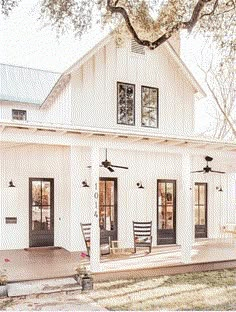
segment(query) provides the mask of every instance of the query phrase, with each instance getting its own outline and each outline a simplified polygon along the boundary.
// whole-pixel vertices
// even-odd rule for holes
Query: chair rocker
[[[148,247],[149,249],[149,253],[151,253],[152,243],[152,234],[151,236],[152,230],[152,221],[148,222],[134,222],[133,220],[133,226],[134,244],[134,251],[136,254],[136,248],[139,247]]]
[[[91,223],[80,223],[84,239],[87,251],[88,256],[90,257],[90,249],[91,231]],[[100,251],[101,255],[105,255],[110,254],[110,239],[109,237],[105,237],[105,238],[100,239]]]

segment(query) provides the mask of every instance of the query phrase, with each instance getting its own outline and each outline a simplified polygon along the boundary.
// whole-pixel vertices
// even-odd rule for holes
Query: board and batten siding
[[[1,228],[2,226],[0,248],[3,249],[17,249],[29,247],[29,178],[54,178],[54,232],[55,238],[54,242],[55,246],[61,246],[67,249],[70,249],[70,186],[70,175],[68,161],[69,149],[64,147],[41,145],[21,145],[23,146],[1,149],[1,196],[2,205]],[[17,217],[17,224],[5,224],[5,217]],[[8,183],[12,178],[15,188],[9,188]]]
[[[90,223],[93,212],[91,203],[93,199],[92,187],[82,188],[82,181],[86,180],[91,187],[91,170],[86,166],[91,165],[91,147],[73,146],[69,147],[27,144],[25,145],[6,148],[2,148],[0,154],[1,180],[1,234],[0,249],[12,249],[25,248],[29,246],[29,178],[54,178],[54,208],[55,246],[61,246],[70,251],[85,250],[84,241],[79,223]],[[184,233],[184,215],[186,209],[183,190],[182,163],[182,154],[162,152],[126,150],[122,152],[118,149],[108,149],[108,159],[117,165],[128,166],[128,170],[117,169],[112,173],[103,167],[99,169],[99,177],[116,177],[118,184],[118,239],[124,247],[133,247],[132,221],[153,221],[153,246],[157,241],[157,179],[176,180],[176,208],[177,244],[181,244]],[[194,194],[194,182],[208,182],[208,238],[220,237],[220,226],[228,222],[235,223],[235,174],[229,175],[222,175],[192,174],[192,182],[188,190]],[[201,157],[193,155],[193,170],[201,168],[203,162]],[[5,224],[5,217],[17,217],[17,224]],[[100,162],[104,160],[105,154],[105,148],[100,148]],[[10,189],[7,184],[12,179],[16,187]],[[215,187],[221,184],[225,192],[218,192]],[[141,181],[145,189],[138,189],[137,184]],[[189,209],[195,209],[193,204]]]
[[[71,92],[72,98],[72,123],[76,125],[87,126],[91,127],[128,130],[130,132],[159,133],[192,135],[194,128],[194,89],[164,45],[153,51],[145,50],[145,55],[138,55],[130,52],[129,42],[124,46],[117,48],[113,39],[97,52],[76,71],[72,74],[71,81],[72,88]],[[117,124],[117,81],[121,82],[135,84],[135,126],[129,126]],[[141,85],[159,88],[159,128],[149,128],[141,126]]]

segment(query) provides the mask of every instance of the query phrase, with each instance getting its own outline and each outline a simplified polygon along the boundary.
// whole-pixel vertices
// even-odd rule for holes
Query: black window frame
[[[159,88],[155,87],[148,86],[144,85],[141,85],[141,126],[144,127],[148,128],[152,128],[156,129],[159,128]],[[153,89],[157,91],[157,97],[156,110],[156,114],[157,126],[152,126],[144,125],[142,120],[143,118],[143,88]]]
[[[124,82],[117,81],[117,124],[125,125],[130,126],[135,126],[135,84]],[[132,124],[126,123],[119,121],[118,114],[119,116],[119,85],[121,85],[132,86],[133,88],[133,122]]]
[[[195,226],[197,225],[201,225],[199,221],[200,219],[200,207],[205,207],[205,219],[206,235],[207,233],[207,224],[208,220],[207,220],[208,202],[208,183],[204,182],[195,182],[194,187],[196,188],[197,186],[197,199],[194,195],[194,213],[195,213],[195,209],[197,206],[198,216],[197,214],[197,219],[198,223],[196,225],[195,218],[195,214],[194,216],[194,222]],[[199,192],[200,186],[203,186],[204,188],[204,204],[200,204],[200,190]]]
[[[25,121],[27,121],[27,111],[26,110],[16,109],[12,109],[12,120]],[[22,119],[14,118],[14,113],[21,113],[19,112],[23,113],[23,114],[25,117],[25,119]]]

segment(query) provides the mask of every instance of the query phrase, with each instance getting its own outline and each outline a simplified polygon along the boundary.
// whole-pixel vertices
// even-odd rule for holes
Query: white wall
[[[1,150],[2,158],[2,171],[1,178],[2,200],[2,219],[1,217],[2,232],[1,249],[13,249],[29,247],[29,177],[54,178],[55,204],[55,244],[67,248],[69,245],[69,231],[70,205],[68,205],[70,197],[70,192],[68,189],[68,163],[65,157],[68,152],[66,148],[59,147],[39,146],[33,145],[29,146],[25,145],[20,147]],[[17,224],[5,224],[5,217],[17,217]],[[8,188],[8,183],[12,178],[16,188]]]
[[[71,251],[80,250],[85,250],[80,223],[90,222],[92,213],[91,200],[93,196],[91,188],[82,188],[82,181],[86,179],[90,186],[91,180],[91,169],[86,167],[91,164],[91,147],[67,147],[39,145],[24,145],[5,149],[1,148],[1,186],[2,194],[1,225],[2,229],[1,244],[1,249],[13,249],[29,247],[29,177],[35,177],[54,178],[55,200],[55,246],[61,246]],[[116,177],[118,181],[118,238],[125,247],[133,247],[132,221],[153,221],[153,245],[156,245],[157,197],[157,179],[171,179],[176,180],[177,208],[177,243],[180,244],[184,226],[183,211],[185,211],[182,187],[183,183],[182,178],[182,155],[170,153],[166,154],[161,152],[156,153],[148,151],[144,152],[127,150],[108,149],[108,158],[113,164],[118,165],[128,166],[128,170],[117,169],[112,173],[104,168],[100,168],[100,177]],[[202,174],[192,174],[192,192],[194,192],[194,182],[208,182],[208,238],[220,237],[220,226],[228,222],[235,222],[235,174],[224,175]],[[193,170],[199,170],[205,163],[203,157],[193,156]],[[17,217],[17,224],[5,224],[5,217]],[[100,162],[105,159],[105,149],[100,149]],[[16,188],[8,188],[8,183],[12,178]],[[221,193],[215,189],[220,183],[225,191]],[[136,183],[142,181],[144,189],[138,189]],[[216,169],[219,159],[214,163],[215,169],[225,170],[224,166]]]
[[[177,218],[176,223],[177,231],[177,243],[180,244],[183,233],[184,224],[183,211],[185,211],[183,193],[181,192],[182,184],[186,182],[182,180],[182,155],[147,152],[121,151],[108,149],[108,159],[113,163],[119,165],[128,166],[129,170],[115,169],[115,173],[110,173],[106,168],[100,168],[100,177],[116,177],[118,180],[118,240],[120,240],[124,247],[133,247],[132,221],[146,221],[153,220],[153,245],[156,245],[157,211],[157,179],[171,179],[176,180],[176,212]],[[228,175],[222,175],[222,176],[210,174],[192,174],[192,183],[189,187],[189,191],[194,195],[194,182],[206,182],[208,185],[208,238],[215,238],[220,236],[220,226],[228,222],[235,222],[228,215],[228,200],[233,196],[231,187],[230,196],[227,191]],[[91,211],[89,209],[92,195],[89,188],[82,188],[80,192],[79,199],[81,206],[79,219],[84,223],[90,221],[90,215]],[[89,170],[85,167],[90,164],[90,148],[82,148],[82,158],[80,163],[83,169],[83,173],[80,177],[87,180],[90,185]],[[205,163],[204,158],[193,156],[193,170],[199,170]],[[84,249],[84,243],[81,236],[78,243],[78,249]],[[105,154],[105,150],[100,148],[100,161],[104,160]],[[139,190],[135,184],[141,180],[145,188]],[[215,188],[221,184],[225,192],[219,192]],[[226,170],[222,166],[220,170]],[[193,207],[188,208],[193,210]],[[234,206],[234,212],[236,207]]]
[[[40,108],[40,105],[32,104],[15,103],[9,102],[0,102],[0,120],[12,121],[12,109],[25,110],[27,111],[27,120],[22,123],[32,122],[51,123],[62,124],[66,125],[71,124],[71,88],[69,82],[55,97],[50,105]]]
[[[157,133],[180,134],[191,135],[193,130],[194,110],[194,91],[192,86],[187,80],[169,53],[166,47],[162,46],[157,49],[152,51],[146,50],[146,55],[138,55],[130,52],[129,41],[125,47],[116,48],[116,44],[112,41],[103,47],[81,67],[72,76],[72,122],[77,125],[100,127],[101,128],[126,129],[129,131],[142,131],[145,133]],[[117,81],[135,84],[135,126],[117,125]],[[159,129],[141,127],[141,85],[159,88]]]

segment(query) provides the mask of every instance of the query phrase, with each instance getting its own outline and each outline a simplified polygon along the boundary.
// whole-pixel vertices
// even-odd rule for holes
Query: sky
[[[51,25],[44,25],[42,20],[39,20],[39,0],[22,0],[19,6],[15,8],[9,17],[5,17],[0,14],[0,63],[4,63],[42,69],[59,72],[62,72],[69,67],[95,43],[99,41],[103,36],[99,29],[95,29],[88,35],[81,40],[75,37],[73,33],[58,36],[55,30],[52,30]]]
[[[39,21],[39,0],[22,0],[19,6],[15,8],[8,18],[0,14],[0,63],[9,64],[27,67],[36,68],[62,73],[81,57],[87,51],[104,37],[104,33],[98,28],[95,29],[81,39],[75,37],[73,33],[58,36],[55,30],[52,29],[51,25],[44,25],[41,19]],[[197,74],[195,62],[194,50],[199,49],[199,40],[193,39],[182,39],[182,49],[184,60],[192,71]],[[196,119],[198,132],[203,131],[208,123],[208,121],[204,107],[206,103],[200,102],[196,109],[197,118]]]

